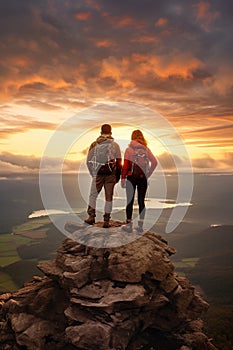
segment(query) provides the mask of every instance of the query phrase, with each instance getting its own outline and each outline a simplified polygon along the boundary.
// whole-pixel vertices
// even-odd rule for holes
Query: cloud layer
[[[192,99],[195,104],[197,97],[205,105],[215,97],[216,108],[223,102],[221,92],[231,93],[232,84],[229,75],[232,71],[231,57],[232,53],[232,22],[229,18],[233,3],[229,0],[223,2],[213,1],[156,1],[149,0],[145,2],[128,0],[116,2],[112,0],[82,1],[75,2],[71,0],[61,1],[43,0],[39,2],[34,0],[11,0],[0,4],[0,16],[1,48],[0,71],[4,79],[1,89],[1,96],[8,101],[13,99],[38,107],[38,100],[45,103],[44,108],[56,108],[61,105],[66,105],[72,97],[77,102],[83,101],[88,104],[92,100],[106,95],[112,98],[120,96],[128,98],[146,99],[156,105],[156,94],[160,94],[158,100],[167,99],[182,105],[185,109]],[[230,99],[224,103],[231,105]]]
[[[190,147],[224,147],[224,152],[230,152],[233,120],[232,45],[233,22],[232,18],[233,4],[231,0],[220,1],[170,0],[120,1],[110,0],[20,0],[0,1],[0,73],[1,77],[0,94],[0,135],[3,142],[14,135],[37,130],[54,130],[59,122],[69,114],[96,103],[106,101],[127,101],[145,105],[159,112],[169,119],[178,129]],[[18,113],[22,110],[30,109],[30,114]],[[150,119],[148,128],[157,125]],[[39,110],[41,114],[39,118],[34,117]],[[135,123],[141,122],[135,116]],[[3,144],[7,151],[7,144]]]

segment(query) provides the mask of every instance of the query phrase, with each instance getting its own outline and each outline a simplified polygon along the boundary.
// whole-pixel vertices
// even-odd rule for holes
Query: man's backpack
[[[131,172],[133,177],[138,178],[148,177],[149,167],[149,160],[147,151],[145,147],[141,147],[140,149],[139,147],[134,149],[134,154],[132,162],[132,168]]]
[[[94,175],[109,175],[112,173],[116,166],[115,155],[115,150],[114,145],[112,140],[107,140],[100,143],[96,142],[92,159],[91,158],[92,167]]]

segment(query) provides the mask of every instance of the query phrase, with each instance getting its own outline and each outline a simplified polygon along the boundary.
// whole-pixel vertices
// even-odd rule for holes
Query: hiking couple
[[[95,223],[96,209],[96,201],[99,194],[104,186],[105,194],[104,220],[103,227],[108,229],[111,215],[114,187],[121,177],[121,186],[126,189],[127,204],[126,209],[126,224],[121,227],[125,232],[132,232],[132,222],[133,206],[136,188],[137,188],[139,211],[139,218],[137,232],[143,232],[143,225],[145,214],[145,197],[148,184],[148,180],[157,165],[157,161],[148,147],[142,132],[139,130],[133,130],[131,137],[131,141],[125,152],[123,166],[122,165],[121,153],[119,145],[115,142],[112,136],[112,129],[110,124],[105,124],[101,126],[101,134],[90,146],[87,157],[87,167],[92,177],[92,181],[89,198],[89,203],[87,211],[89,217],[83,221],[91,225]]]

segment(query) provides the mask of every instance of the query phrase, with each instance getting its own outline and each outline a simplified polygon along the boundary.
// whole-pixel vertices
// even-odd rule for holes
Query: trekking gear
[[[133,157],[132,164],[131,172],[133,177],[138,178],[147,177],[149,172],[149,160],[147,150],[145,147],[136,147],[138,148],[134,148],[134,153]]]
[[[138,222],[138,227],[137,225],[136,230],[138,233],[142,233],[143,231],[143,221],[141,220],[139,221]]]
[[[132,233],[133,229],[133,225],[132,221],[129,221],[127,220],[126,224],[125,224],[121,226],[122,230],[128,233]]]
[[[103,215],[104,221],[109,221],[110,219],[110,213],[106,213]]]
[[[104,221],[103,226],[103,228],[109,228],[110,226],[109,221]]]
[[[88,218],[84,220],[84,222],[90,225],[93,225],[95,222],[95,217],[93,216],[89,216]]]
[[[104,219],[103,228],[109,228],[110,226],[109,222],[110,220],[110,214],[109,213],[105,213],[103,216]]]
[[[89,216],[90,218],[90,216],[94,218],[96,217],[96,212],[95,208],[89,205],[88,206],[87,213]]]
[[[93,172],[91,172],[95,175],[110,175],[116,167],[115,153],[115,149],[114,144],[112,139],[107,139],[104,141],[100,142],[96,142],[95,146],[94,147],[94,153],[92,158],[89,162],[92,166]]]

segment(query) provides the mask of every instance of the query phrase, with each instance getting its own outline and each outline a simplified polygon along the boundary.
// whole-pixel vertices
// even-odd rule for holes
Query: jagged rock
[[[56,331],[49,321],[43,320],[33,316],[25,314],[21,314],[15,315],[11,318],[11,325],[13,330],[15,331],[17,344],[22,345],[20,346],[25,346],[30,349],[36,350],[37,349],[42,349],[46,342],[46,337],[49,337],[51,334],[56,337]]]
[[[111,327],[107,324],[95,322],[88,322],[82,325],[67,327],[66,331],[67,339],[74,345],[78,348],[85,350],[93,350],[100,349],[105,350],[109,349],[109,347],[111,336]]]
[[[168,257],[175,252],[174,248],[168,246],[161,236],[151,232],[147,232],[128,244],[110,248],[105,243],[102,248],[84,245],[70,238],[65,239],[58,251],[55,260],[38,264],[39,269],[44,273],[45,277],[34,276],[33,280],[25,284],[23,288],[12,294],[8,293],[0,296],[0,337],[2,349],[54,350],[58,349],[73,350],[137,350],[141,349],[186,350],[216,350],[202,331],[203,324],[199,317],[207,310],[208,305],[200,296],[186,278],[178,276],[174,271],[174,267]],[[79,227],[68,223],[67,228],[74,237],[83,234],[88,240],[86,231],[93,232],[96,240],[96,235],[102,229],[99,224],[93,227],[88,227],[84,224]],[[112,222],[112,232],[111,237],[119,236],[120,226],[119,222]],[[105,232],[105,238],[109,243],[109,237]]]

